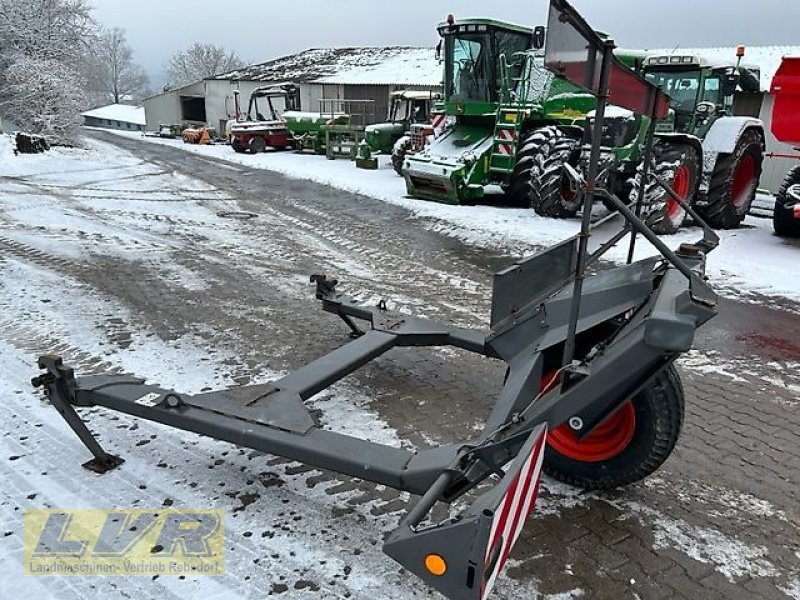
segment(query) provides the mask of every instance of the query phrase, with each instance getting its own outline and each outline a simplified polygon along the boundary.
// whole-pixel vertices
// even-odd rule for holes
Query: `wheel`
[[[563,174],[563,165],[567,162],[577,167],[580,157],[580,141],[568,136],[554,125],[534,130],[522,137],[517,156],[517,161],[510,180],[509,192],[515,204],[532,207],[541,216],[561,218],[575,215],[581,205],[578,195],[570,189],[569,182]]]
[[[773,215],[773,225],[775,233],[782,236],[800,237],[800,220],[794,217],[794,210],[793,206],[797,205],[800,201],[794,198],[789,195],[790,187],[792,193],[800,197],[800,165],[789,171],[786,176],[777,195]]]
[[[568,484],[590,490],[616,488],[641,480],[656,471],[674,449],[680,433],[684,411],[684,395],[679,376],[674,366],[670,365],[657,374],[637,395],[627,401],[580,441],[567,423],[549,431],[543,466],[544,471],[552,477]]]
[[[247,150],[246,149],[241,143],[238,138],[234,137],[231,141],[231,146],[234,151],[238,153],[243,153]]]
[[[248,144],[248,148],[251,153],[254,154],[260,153],[266,151],[266,143],[263,138],[259,137],[252,137]]]
[[[521,135],[514,168],[507,184],[503,186],[504,191],[510,199],[510,203],[516,206],[534,208],[539,202],[538,186],[534,173],[538,173],[541,166],[542,157],[547,155],[549,148],[564,135],[557,127],[550,126],[532,130]]]
[[[762,170],[764,141],[761,133],[752,129],[744,132],[740,138],[732,154],[719,156],[709,182],[709,187],[704,204],[697,207],[697,211],[711,227],[722,229],[736,228],[744,219],[754,198]]]
[[[391,157],[391,162],[394,169],[397,174],[402,176],[402,168],[408,153],[411,148],[412,144],[411,136],[407,135],[404,135],[394,144]]]
[[[656,175],[670,185],[675,192],[689,205],[693,202],[698,185],[702,167],[702,158],[695,147],[685,144],[672,144],[668,143],[658,143],[654,148],[649,172]],[[675,234],[684,222],[687,213],[656,181],[655,177],[649,177],[646,184],[641,214],[643,220],[655,234]],[[640,165],[634,178],[628,202],[633,206],[637,203],[642,183],[642,165]]]

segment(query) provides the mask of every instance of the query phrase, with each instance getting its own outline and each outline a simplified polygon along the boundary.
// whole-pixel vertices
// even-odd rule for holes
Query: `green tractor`
[[[440,94],[431,91],[419,90],[399,90],[390,93],[390,104],[387,122],[373,124],[366,127],[364,134],[364,139],[359,146],[359,155],[355,162],[358,167],[368,169],[377,169],[377,163],[376,154],[392,154],[399,140],[408,134],[414,125],[425,124],[429,122],[435,103],[440,100]]]
[[[757,73],[740,65],[741,55],[735,64],[716,65],[693,55],[650,56],[644,62],[642,73],[647,80],[661,87],[671,98],[669,115],[665,120],[655,123],[653,157],[645,179],[642,160],[650,126],[650,120],[617,107],[608,107],[603,124],[601,179],[603,187],[620,197],[627,197],[635,204],[644,185],[642,212],[645,222],[658,234],[676,233],[686,218],[686,212],[657,182],[656,176],[670,185],[677,194],[714,228],[732,228],[738,226],[746,215],[754,197],[762,168],[765,141],[763,123],[756,118],[733,116],[734,93],[738,86],[747,91],[759,91],[760,85]],[[563,166],[566,162],[581,171],[588,165],[593,118],[589,113],[583,138],[564,136],[538,148],[532,175],[534,192],[532,206],[540,215],[561,218],[574,216],[580,209],[580,200],[571,189]]]
[[[596,106],[595,98],[567,81],[553,76],[544,66],[540,50],[544,44],[544,27],[533,29],[492,19],[455,19],[449,15],[447,21],[438,25],[444,62],[444,113],[453,123],[422,151],[406,157],[402,169],[409,196],[454,204],[474,202],[484,196],[485,186],[492,184],[500,185],[514,205],[529,207],[536,192],[532,188],[533,158],[539,145],[552,143],[551,137],[573,136],[580,139],[586,114]],[[642,62],[643,54],[617,53],[632,69]]]

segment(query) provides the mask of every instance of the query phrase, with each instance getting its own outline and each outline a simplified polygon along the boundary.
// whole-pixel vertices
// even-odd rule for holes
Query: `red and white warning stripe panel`
[[[497,148],[497,153],[505,155],[510,155],[514,153],[514,147],[513,145],[516,139],[516,135],[514,130],[506,129],[501,129],[497,134],[498,140],[508,141],[510,143],[502,143],[498,141]]]
[[[480,600],[485,600],[491,592],[498,576],[507,560],[510,553],[534,507],[538,492],[547,431],[546,425],[542,425],[531,434],[531,439],[526,443],[518,457],[523,456],[522,452],[529,448],[527,456],[516,474],[510,482],[499,504],[494,516],[484,560],[484,576]]]

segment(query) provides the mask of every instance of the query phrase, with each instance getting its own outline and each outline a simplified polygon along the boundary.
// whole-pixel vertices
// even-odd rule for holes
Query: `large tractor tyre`
[[[796,190],[800,191],[800,165],[789,171],[786,176],[776,197],[773,215],[773,225],[775,233],[780,236],[795,237],[800,237],[800,220],[794,218],[793,212],[793,208],[788,208],[797,202],[789,196],[788,192],[790,187],[797,186]]]
[[[544,472],[554,478],[567,484],[589,490],[618,488],[640,480],[655,472],[673,451],[680,433],[684,412],[684,394],[679,376],[674,366],[670,365],[653,377],[645,387],[580,440],[567,423],[549,431],[543,466]]]
[[[641,211],[641,218],[653,232],[660,235],[676,233],[685,220],[687,213],[656,181],[655,175],[669,185],[686,204],[691,205],[694,199],[702,169],[702,157],[696,148],[687,144],[675,144],[664,143],[655,145],[649,171]],[[629,202],[632,207],[636,205],[642,185],[643,165],[639,164],[629,196]]]
[[[248,148],[251,154],[257,154],[266,151],[267,145],[264,139],[260,137],[256,136],[251,139],[248,144]]]
[[[538,174],[541,168],[543,159],[550,154],[552,146],[558,141],[564,138],[564,133],[556,127],[548,126],[530,131],[521,135],[514,168],[507,184],[502,187],[513,205],[526,208],[536,208],[540,202],[540,197],[538,185]]]
[[[394,144],[391,157],[391,162],[394,169],[398,175],[402,176],[402,169],[408,153],[412,145],[412,138],[408,135],[404,135]]]
[[[237,153],[244,153],[247,149],[246,147],[242,145],[238,138],[233,137],[231,141],[231,146],[233,150]]]
[[[718,157],[715,167],[710,179],[705,205],[699,208],[698,212],[711,227],[721,229],[736,228],[745,218],[755,197],[756,191],[762,170],[763,158],[763,135],[755,130],[748,130],[740,138],[732,154]]]
[[[581,207],[582,201],[580,194],[571,188],[571,183],[563,168],[566,163],[577,168],[580,159],[581,145],[580,140],[564,137],[553,145],[549,154],[543,159],[536,183],[538,188],[539,202],[534,208],[538,215],[555,218],[567,218],[575,216]]]

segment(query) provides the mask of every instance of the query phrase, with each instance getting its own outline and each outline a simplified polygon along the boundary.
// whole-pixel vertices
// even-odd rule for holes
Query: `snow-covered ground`
[[[493,206],[454,206],[407,198],[404,180],[396,175],[388,163],[388,157],[380,157],[380,168],[376,171],[357,170],[351,162],[344,160],[331,161],[319,156],[300,155],[290,152],[269,152],[257,155],[234,153],[228,145],[199,146],[183,144],[179,141],[148,137],[126,132],[111,132],[117,134],[175,147],[185,151],[226,160],[248,168],[267,169],[292,177],[321,183],[407,208],[424,226],[480,247],[497,248],[519,254],[526,254],[575,234],[579,228],[578,220],[559,220],[540,217],[530,210]],[[800,278],[796,275],[800,244],[779,238],[773,234],[771,220],[748,216],[740,229],[719,232],[721,244],[708,258],[707,273],[718,292],[730,297],[777,296],[800,302]],[[696,241],[701,235],[700,229],[688,227],[676,235],[661,237],[670,247],[677,248],[681,243]],[[607,255],[609,260],[623,261],[627,253],[627,238]],[[653,247],[640,237],[637,243],[637,258],[655,253]]]
[[[81,373],[123,370],[189,392],[233,384],[245,359],[231,330],[222,332],[211,342],[203,329],[164,340],[122,301],[47,266],[49,260],[81,261],[102,253],[144,263],[151,273],[161,272],[182,288],[201,295],[209,284],[206,275],[172,262],[169,251],[182,244],[186,233],[234,252],[271,244],[242,231],[241,222],[220,218],[219,211],[237,209],[236,201],[222,190],[156,166],[108,144],[90,141],[84,150],[55,149],[45,155],[10,158],[7,139],[0,137],[0,233],[11,241],[32,246],[44,259],[31,262],[0,254],[0,393],[10,401],[1,403],[0,474],[5,484],[0,493],[0,584],[3,598],[35,594],[40,598],[205,597],[219,599],[260,597],[277,582],[288,587],[287,598],[412,599],[433,596],[380,552],[381,538],[396,525],[401,510],[381,512],[381,500],[360,501],[361,490],[333,491],[340,483],[317,472],[239,450],[229,445],[105,411],[91,410],[91,422],[111,451],[125,455],[125,468],[99,478],[79,468],[86,454],[55,411],[30,389],[34,352],[44,347],[67,354]],[[167,500],[182,508],[220,508],[226,511],[226,573],[225,577],[149,578],[38,578],[21,576],[22,513],[25,508],[60,506],[104,508],[159,505]],[[731,582],[785,574],[761,544],[742,541],[714,526],[699,528],[669,515],[668,507],[676,502],[701,515],[743,524],[767,517],[789,522],[791,517],[761,498],[690,479],[677,485],[653,477],[645,486],[665,500],[659,507],[582,493],[548,481],[536,513],[541,517],[565,515],[588,504],[609,504],[654,533],[653,550],[669,548],[709,565]],[[577,223],[542,219],[528,211],[486,206],[453,207],[404,198],[403,182],[384,166],[379,172],[357,171],[351,163],[288,153],[236,156],[227,146],[197,147],[163,141],[185,150],[238,162],[230,168],[259,167],[324,183],[409,208],[420,224],[477,245],[523,253],[574,233]],[[748,218],[748,228],[723,234],[723,246],[711,256],[712,277],[732,294],[755,292],[800,300],[800,281],[759,272],[750,258],[776,254],[787,269],[798,248],[782,246],[763,222]],[[345,385],[315,401],[330,428],[395,445],[406,442],[371,407],[365,393]],[[502,578],[497,598],[530,598],[536,593],[537,581]],[[742,374],[741,365],[722,366],[712,357],[693,354],[683,364],[699,372]],[[254,381],[270,380],[279,374],[261,365]],[[785,573],[787,595],[797,598],[798,584]],[[343,268],[362,274],[370,266],[355,261]],[[669,239],[670,244],[696,237],[697,229]],[[582,597],[577,588],[558,597]],[[731,273],[712,266],[726,263]],[[315,590],[308,581],[325,582]],[[473,313],[473,305],[458,308]]]

